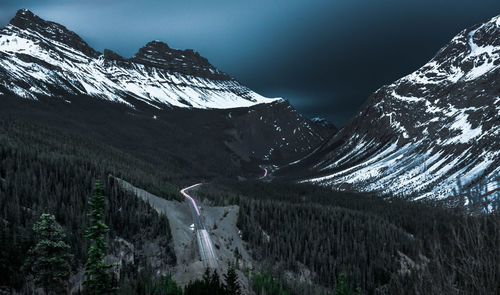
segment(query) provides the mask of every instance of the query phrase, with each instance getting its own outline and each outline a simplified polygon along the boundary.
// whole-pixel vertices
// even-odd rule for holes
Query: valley
[[[106,270],[117,294],[429,294],[498,294],[500,277],[500,164],[500,42],[500,17],[495,17],[460,32],[428,62],[416,71],[376,90],[347,124],[339,129],[324,118],[306,118],[286,99],[264,97],[217,68],[196,51],[175,49],[160,40],[150,41],[128,59],[108,49],[98,52],[67,27],[41,18],[22,8],[0,32],[0,243],[0,294],[45,294],[34,273],[27,270],[27,257],[40,238],[35,225],[44,213],[52,214],[71,251],[68,277],[53,284],[63,285],[68,294],[80,294],[86,287],[89,250],[96,247],[87,239],[97,182],[103,185],[102,217],[106,249],[101,262],[111,265]]]

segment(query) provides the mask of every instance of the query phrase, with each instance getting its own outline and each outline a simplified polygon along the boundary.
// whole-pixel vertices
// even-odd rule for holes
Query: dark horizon
[[[249,3],[237,3],[227,0],[209,4],[200,0],[188,2],[178,1],[159,3],[152,1],[131,1],[124,4],[116,0],[100,1],[92,0],[84,2],[55,0],[43,1],[6,1],[0,3],[0,26],[6,25],[19,8],[27,8],[44,19],[61,23],[78,34],[93,47],[101,52],[108,48],[126,57],[133,56],[138,49],[151,40],[160,40],[172,47],[182,49],[191,48],[208,58],[212,64],[254,90],[267,97],[282,97],[289,100],[296,109],[307,117],[323,116],[338,126],[344,125],[374,90],[414,71],[424,64],[455,35],[465,28],[484,21],[500,13],[500,2],[487,0],[478,5],[476,0],[459,0],[449,4],[444,1],[434,1],[426,0],[413,3],[391,0],[382,0],[377,3],[368,3],[358,0],[347,3],[323,0],[301,1],[287,1],[281,0],[270,3],[260,0]]]

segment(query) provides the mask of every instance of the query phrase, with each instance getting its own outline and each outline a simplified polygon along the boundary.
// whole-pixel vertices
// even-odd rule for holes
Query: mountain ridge
[[[75,33],[56,23],[43,20],[28,10],[21,9],[7,26],[0,30],[0,76],[3,80],[0,84],[0,93],[9,92],[18,96],[35,100],[38,95],[62,97],[66,95],[83,94],[133,106],[137,100],[147,103],[156,108],[184,107],[191,108],[226,108],[245,107],[263,103],[270,103],[284,100],[280,98],[266,98],[256,93],[211,65],[207,59],[191,49],[183,50],[173,49],[161,41],[152,41],[141,47],[133,58],[124,58],[109,50],[100,53],[92,48]]]
[[[487,21],[464,30],[457,35],[425,65],[391,84],[382,86],[369,97],[349,123],[313,154],[294,164],[297,170],[308,171],[300,173],[299,179],[342,190],[353,190],[410,196],[415,199],[426,198],[437,199],[448,198],[461,199],[464,204],[483,202],[491,209],[497,207],[500,194],[499,142],[500,128],[500,41],[500,15]]]

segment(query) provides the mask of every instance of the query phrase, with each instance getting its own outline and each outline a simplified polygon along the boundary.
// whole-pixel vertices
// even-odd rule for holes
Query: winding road
[[[259,165],[260,168],[264,170],[264,175],[259,178],[260,179],[264,179],[266,176],[267,178],[268,172],[267,168],[266,168],[261,165]]]
[[[198,207],[195,200],[186,192],[189,190],[202,185],[199,183],[185,188],[180,191],[181,194],[189,200],[190,206],[192,212],[195,229],[200,252],[201,259],[206,263],[206,266],[212,269],[218,269],[218,264],[217,259],[210,236],[207,231],[202,218]]]

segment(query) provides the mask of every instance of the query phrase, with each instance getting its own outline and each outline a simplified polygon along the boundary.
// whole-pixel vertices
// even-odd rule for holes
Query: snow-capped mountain
[[[458,196],[467,197],[463,202],[481,201],[492,202],[489,206],[498,206],[500,191],[500,15],[482,24],[463,30],[438,52],[436,56],[421,68],[389,85],[381,87],[367,100],[353,119],[338,133],[313,154],[294,164],[313,171],[313,176],[303,177],[302,181],[315,183],[339,189],[351,189],[363,191],[373,191],[420,198],[444,198]]]
[[[75,33],[56,23],[43,20],[28,10],[20,10],[7,26],[0,30],[0,115],[46,124],[88,136],[141,156],[158,157],[170,163],[184,163],[177,166],[189,167],[201,174],[219,174],[234,175],[244,170],[250,175],[261,172],[257,165],[264,161],[284,162],[305,154],[331,136],[334,131],[315,124],[300,114],[285,100],[278,98],[272,99],[261,96],[211,65],[208,60],[192,50],[176,50],[159,41],[148,42],[133,58],[125,58],[107,49],[102,53],[93,49]]]
[[[109,50],[105,50],[102,54],[93,49],[75,33],[56,23],[45,21],[27,10],[20,10],[7,26],[0,31],[0,93],[11,93],[27,99],[35,99],[39,96],[59,96],[83,94],[134,106],[134,100],[143,101],[157,108],[174,107],[203,108],[225,108],[246,107],[262,103],[271,103],[280,99],[266,98],[254,92],[211,65],[208,60],[192,50],[180,50],[172,49],[166,44],[159,41],[150,42],[140,49],[133,58],[124,58]]]

